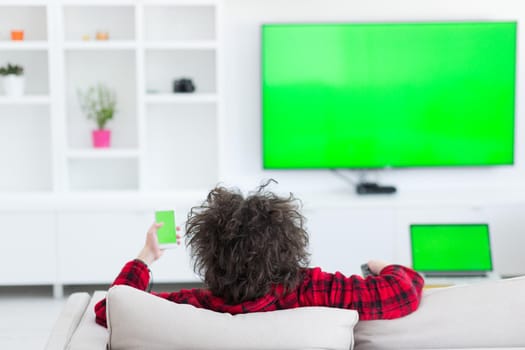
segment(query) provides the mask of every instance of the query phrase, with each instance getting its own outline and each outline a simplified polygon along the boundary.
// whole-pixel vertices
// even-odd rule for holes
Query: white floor
[[[34,287],[0,287],[0,350],[37,350],[44,349],[52,329],[69,295],[75,292],[86,292],[92,295],[96,290],[107,290],[110,285],[86,285],[82,286],[68,286],[64,291],[65,297],[61,299],[53,299],[51,286]],[[157,284],[152,287],[154,291],[174,291],[182,289],[203,288],[201,283],[189,283],[187,284]]]
[[[54,299],[50,296],[43,295],[40,293],[25,295],[4,293],[0,293],[0,349],[11,350],[15,350],[44,349],[49,335],[54,324],[65,302],[65,299]]]

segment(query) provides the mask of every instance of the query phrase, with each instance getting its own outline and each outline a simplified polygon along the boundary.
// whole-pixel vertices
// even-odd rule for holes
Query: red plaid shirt
[[[423,278],[416,272],[406,267],[398,265],[389,265],[382,270],[379,276],[371,276],[366,278],[356,275],[346,277],[337,271],[335,274],[323,272],[320,268],[305,269],[304,278],[294,292],[284,293],[282,286],[276,286],[274,291],[258,299],[235,305],[227,305],[222,298],[212,295],[210,291],[203,289],[182,290],[177,292],[152,293],[158,296],[177,303],[191,304],[196,307],[233,314],[278,310],[307,306],[324,306],[358,310],[360,320],[387,319],[399,318],[416,310],[420,302],[423,284]],[[139,260],[127,262],[112,285],[128,285],[144,291],[148,287],[150,276],[147,266]],[[96,322],[101,325],[106,327],[106,300],[104,299],[95,304]]]

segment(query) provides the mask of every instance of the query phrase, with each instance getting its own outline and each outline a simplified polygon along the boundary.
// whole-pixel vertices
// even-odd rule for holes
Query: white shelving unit
[[[147,193],[151,191],[181,191],[208,188],[218,180],[217,151],[217,126],[219,97],[217,90],[217,5],[215,1],[193,3],[189,2],[164,1],[149,3],[130,2],[86,5],[67,4],[61,7],[62,27],[59,44],[62,54],[65,98],[64,116],[67,126],[67,157],[65,166],[68,191],[85,190],[90,174],[103,173],[108,164],[106,160],[111,157],[113,166],[119,163],[123,171],[112,171],[108,176],[119,177],[109,182],[117,184],[120,180],[129,185],[112,188],[92,186],[94,190],[135,190]],[[103,82],[117,91],[118,112],[109,124],[113,134],[112,149],[107,152],[84,152],[90,148],[89,123],[81,113],[76,96],[78,89],[83,89],[97,82]],[[180,171],[181,165],[188,162],[188,147],[195,139],[203,139],[204,147],[198,147],[190,157],[202,157],[203,165]],[[196,92],[189,94],[173,94],[173,80],[190,77],[196,85]],[[92,40],[98,30],[109,33],[109,41]],[[82,173],[86,174],[86,181],[79,181]],[[191,104],[192,108],[184,107]]]
[[[143,22],[139,32],[141,51],[140,55],[144,65],[143,88],[141,92],[145,131],[142,135],[145,144],[143,157],[144,161],[143,188],[147,191],[178,191],[184,188],[196,190],[212,186],[218,179],[218,162],[217,158],[219,105],[220,101],[218,91],[218,33],[217,20],[218,4],[212,1],[169,2],[146,4],[142,7]],[[173,80],[190,77],[196,86],[196,92],[189,94],[172,94]],[[172,163],[166,162],[165,153],[172,155],[177,161]],[[161,130],[167,126],[172,132],[164,134]],[[185,164],[193,164],[189,172]],[[197,165],[193,159],[202,159]]]
[[[0,175],[0,193],[11,193],[36,192],[53,193],[53,152],[51,127],[52,119],[51,111],[50,70],[50,57],[51,53],[48,27],[49,23],[48,18],[49,6],[35,4],[23,6],[13,3],[0,7],[0,67],[8,63],[22,65],[24,69],[26,95],[21,97],[6,97],[0,85],[0,164],[6,165]],[[24,28],[25,41],[10,41],[10,30]]]
[[[52,284],[59,287],[69,283],[109,283],[116,270],[98,278],[91,265],[97,259],[101,271],[114,264],[115,247],[127,243],[135,248],[137,243],[123,237],[122,222],[142,243],[144,230],[149,226],[151,213],[160,203],[179,212],[182,220],[190,206],[196,204],[219,179],[218,160],[218,131],[221,100],[218,81],[218,52],[220,48],[218,29],[220,0],[108,0],[83,1],[79,0],[0,0],[0,66],[9,63],[22,65],[25,70],[26,94],[18,98],[6,97],[0,86],[0,164],[10,164],[9,170],[0,172],[0,227],[13,228],[27,206],[45,225],[39,236],[45,238],[27,253],[42,262],[39,279],[20,268],[21,277],[0,278],[0,285],[23,284]],[[111,148],[93,149],[90,135],[96,125],[81,112],[77,92],[100,82],[115,90],[117,98],[117,113],[107,126],[112,132]],[[188,257],[184,254],[167,259],[155,274],[159,281],[196,281],[189,268],[182,266],[175,276],[169,263],[180,265]],[[181,78],[191,78],[196,86],[195,93],[173,93],[173,81]],[[24,29],[24,41],[11,41],[9,34],[11,29]],[[78,202],[84,202],[87,195],[90,199],[80,213],[69,211]],[[108,40],[96,40],[97,31],[108,33]],[[111,204],[104,215],[97,214],[102,205],[107,205],[109,197]],[[20,229],[31,237],[34,226]],[[88,226],[98,230],[93,240]],[[2,202],[2,197],[17,205]],[[73,271],[75,265],[80,273]]]

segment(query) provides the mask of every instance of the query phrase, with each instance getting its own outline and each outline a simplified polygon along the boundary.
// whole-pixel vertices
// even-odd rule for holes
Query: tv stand
[[[361,182],[356,185],[356,193],[361,195],[372,194],[392,194],[396,192],[396,187],[392,186],[382,186],[376,183],[368,182]]]

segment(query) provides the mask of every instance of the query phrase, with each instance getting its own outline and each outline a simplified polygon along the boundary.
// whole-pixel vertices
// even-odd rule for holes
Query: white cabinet
[[[135,258],[143,244],[145,236],[144,214],[136,213],[112,211],[106,213],[81,211],[81,213],[69,212],[58,215],[58,279],[63,284],[102,283],[108,283],[112,282],[126,261]]]
[[[0,285],[53,284],[57,282],[57,269],[56,256],[57,252],[56,223],[54,214],[50,212],[20,211],[0,212],[0,235],[2,239],[0,261],[2,268],[0,275]]]
[[[58,215],[58,284],[84,284],[111,283],[126,262],[135,258],[143,246],[147,231],[153,222],[153,207],[151,210],[139,211],[111,209],[103,211],[66,211]],[[193,273],[183,240],[180,246],[165,251],[161,259],[151,266],[152,271],[155,282],[185,282],[198,280]],[[177,225],[184,225],[184,217],[187,209],[176,207]],[[166,208],[156,207],[158,211]]]
[[[491,205],[488,211],[489,215],[490,227],[492,233],[491,240],[491,245],[493,249],[494,264],[494,268],[501,273],[508,276],[521,275],[525,274],[525,203],[509,204],[500,205]]]
[[[319,266],[328,271],[340,271],[345,274],[360,273],[359,265],[371,259],[379,259],[411,266],[410,224],[460,224],[483,223],[489,224],[494,272],[504,276],[525,275],[525,256],[522,248],[525,244],[525,236],[522,232],[525,225],[525,203],[519,195],[504,193],[487,195],[477,192],[475,193],[464,193],[453,199],[438,195],[417,198],[400,194],[392,197],[378,196],[374,198],[369,197],[333,196],[304,198],[307,227],[309,232],[313,266]]]
[[[175,248],[166,250],[163,255],[151,268],[154,283],[193,282],[199,282],[201,281],[197,274],[193,273],[193,266],[188,252],[183,241],[181,245]]]
[[[387,261],[394,261],[394,239],[393,230],[395,219],[395,212],[390,208],[379,208],[371,209],[355,207],[327,208],[312,209],[305,212],[307,219],[307,227],[310,234],[310,250],[312,254],[311,265],[321,267],[324,271],[331,272],[339,271],[346,275],[361,274],[360,265],[372,259],[381,259]]]

